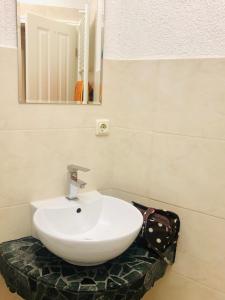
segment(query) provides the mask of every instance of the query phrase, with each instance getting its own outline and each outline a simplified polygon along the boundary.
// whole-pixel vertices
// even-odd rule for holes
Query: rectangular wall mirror
[[[102,80],[103,46],[104,22],[104,0],[17,0],[18,52],[19,76],[19,103],[78,104],[101,104],[102,98]]]

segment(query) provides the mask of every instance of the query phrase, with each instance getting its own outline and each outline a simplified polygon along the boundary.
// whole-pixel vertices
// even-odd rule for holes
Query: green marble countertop
[[[12,292],[17,292],[20,296],[26,300],[128,300],[140,300],[148,290],[153,286],[155,282],[164,275],[167,265],[157,254],[135,243],[124,253],[120,256],[102,265],[93,267],[80,267],[69,264],[47,250],[40,241],[31,237],[27,237],[21,239],[4,243],[0,245],[0,271],[5,280],[7,285]],[[173,258],[175,257],[175,247],[167,249],[167,255]]]

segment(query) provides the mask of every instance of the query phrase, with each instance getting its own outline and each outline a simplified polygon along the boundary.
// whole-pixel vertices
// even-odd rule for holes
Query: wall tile
[[[223,204],[225,195],[224,175],[225,165],[224,150],[225,152],[225,142],[221,140],[202,139],[168,134],[159,134],[138,130],[130,130],[113,128],[112,142],[114,145],[114,179],[113,187],[119,188],[155,199],[220,217],[225,217],[225,208]]]
[[[143,194],[149,194],[149,180],[151,168],[150,164],[151,162],[152,140],[152,133],[145,133],[141,131],[133,130],[120,129],[114,128],[113,130],[112,143],[114,152],[113,175],[113,179],[112,183],[113,187],[115,187],[127,190],[131,192]]]
[[[215,216],[225,217],[225,208],[224,204],[225,192],[224,178],[225,162],[225,141],[210,140],[162,134],[153,134],[153,144],[151,170],[151,176],[149,180],[151,188],[150,198],[156,199],[183,207],[200,211]]]
[[[153,105],[156,94],[156,74],[158,62],[142,61],[113,61],[107,60],[104,65],[104,98],[103,105],[106,101],[106,108],[112,116],[112,122],[113,126],[129,128],[141,129],[145,128],[152,129],[153,111]]]
[[[222,300],[225,298],[225,294],[209,288],[203,285],[201,285],[194,281],[179,275],[175,273],[169,272],[166,277],[159,281],[156,285],[142,300],[163,300],[167,299],[176,300],[213,300]]]
[[[31,233],[31,226],[30,207],[27,205],[20,205],[22,206],[18,206],[10,207],[0,208],[0,243],[6,241],[15,239],[30,235]]]
[[[225,73],[225,59],[207,59],[205,60],[185,60],[163,61],[159,62],[157,86],[157,100],[155,104],[154,126],[154,130],[158,131],[176,133],[183,135],[188,135],[204,137],[218,138],[225,139],[225,100],[225,87],[224,83]]]
[[[225,59],[206,59],[139,61],[114,61],[106,60],[104,67],[105,72],[104,87],[104,95],[107,100],[106,110],[112,115],[113,125],[120,127],[148,130],[153,130],[157,132],[173,133],[177,134],[220,139],[225,139],[225,125],[224,121],[225,105],[223,100],[225,96],[224,78],[225,76]]]

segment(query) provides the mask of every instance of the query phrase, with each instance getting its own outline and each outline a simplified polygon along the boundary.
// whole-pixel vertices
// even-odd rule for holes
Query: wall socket
[[[107,119],[97,119],[96,122],[96,135],[99,136],[105,136],[109,135],[110,129],[110,121]]]

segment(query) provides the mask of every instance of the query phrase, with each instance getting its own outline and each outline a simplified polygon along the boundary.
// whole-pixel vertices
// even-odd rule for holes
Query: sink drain
[[[82,212],[81,208],[79,208],[75,211],[78,213],[81,213]]]

